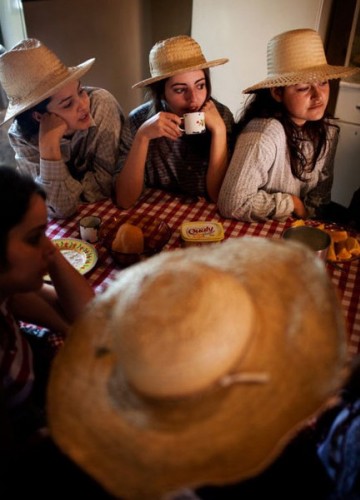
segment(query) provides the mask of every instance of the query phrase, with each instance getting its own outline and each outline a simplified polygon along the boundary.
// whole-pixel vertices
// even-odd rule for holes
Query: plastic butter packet
[[[224,238],[224,232],[222,224],[220,222],[204,221],[196,221],[194,222],[186,222],[182,223],[180,230],[182,240],[185,246],[192,245],[200,245],[208,243],[221,242]]]

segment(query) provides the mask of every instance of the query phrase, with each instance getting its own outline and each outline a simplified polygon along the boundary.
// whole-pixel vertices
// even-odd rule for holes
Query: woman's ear
[[[270,90],[271,95],[275,101],[279,102],[280,103],[282,102],[283,90],[281,87],[271,87]]]
[[[32,114],[32,117],[35,121],[40,122],[41,120],[42,114],[40,112],[36,111],[35,110]]]

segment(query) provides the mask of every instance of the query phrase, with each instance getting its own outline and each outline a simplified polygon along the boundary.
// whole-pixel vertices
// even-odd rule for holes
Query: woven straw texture
[[[302,83],[310,83],[332,79],[348,77],[356,73],[360,69],[341,66],[334,66],[327,64],[326,58],[322,42],[320,36],[316,31],[308,29],[300,29],[286,32],[276,36],[269,41],[267,48],[267,78],[256,84],[245,89],[242,93],[250,93],[259,89],[291,85]]]
[[[158,499],[164,492],[206,484],[223,484],[251,476],[266,467],[281,450],[299,424],[316,412],[341,385],[346,357],[345,328],[340,305],[325,268],[311,250],[296,243],[244,236],[207,248],[188,248],[160,254],[120,273],[106,293],[99,297],[72,330],[54,363],[48,393],[48,414],[52,435],[62,449],[116,497],[131,499]]]
[[[54,53],[39,41],[35,39],[25,39],[8,51],[3,54],[0,58],[0,81],[7,95],[9,101],[5,118],[2,124],[34,106],[55,93],[65,85],[73,80],[80,79],[92,66],[94,59],[91,59],[75,67],[66,67]]]
[[[188,36],[182,35],[181,36],[173,37],[156,43],[151,50],[149,56],[149,65],[151,77],[134,85],[133,88],[143,87],[160,80],[185,72],[208,68],[226,63],[229,60],[225,58],[210,61],[206,61],[199,45],[195,40]]]

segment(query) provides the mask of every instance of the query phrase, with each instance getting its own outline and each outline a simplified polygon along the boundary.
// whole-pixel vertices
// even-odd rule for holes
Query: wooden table
[[[131,216],[137,214],[151,216],[166,221],[172,230],[172,235],[164,250],[171,250],[181,246],[180,227],[183,221],[220,221],[223,225],[226,238],[231,238],[245,236],[257,236],[269,238],[280,238],[284,230],[294,221],[290,219],[284,222],[270,221],[263,223],[248,223],[222,218],[218,213],[215,204],[202,200],[195,200],[171,194],[160,190],[148,189],[137,203],[130,210],[120,210],[109,200],[91,204],[82,205],[75,216],[68,219],[50,220],[48,226],[47,233],[50,238],[80,238],[79,231],[79,219],[86,215],[98,215],[105,222],[115,216]],[[346,319],[348,332],[348,348],[351,357],[360,352],[360,259],[335,267],[327,263],[329,274],[338,291]],[[95,267],[86,275],[97,293],[103,292],[121,269],[115,265],[113,259],[104,246],[99,242],[95,244],[98,254],[98,261]]]

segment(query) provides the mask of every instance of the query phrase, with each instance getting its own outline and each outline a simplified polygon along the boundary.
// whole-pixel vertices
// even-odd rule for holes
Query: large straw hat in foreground
[[[79,79],[88,72],[95,60],[94,58],[88,60],[75,67],[66,67],[55,54],[37,39],[30,38],[21,41],[10,50],[0,56],[0,82],[6,92],[9,102],[4,121],[0,125],[5,123],[16,116],[38,104],[55,93],[68,83],[74,80]]]
[[[267,78],[252,86],[245,89],[242,93],[251,93],[259,89],[285,86],[303,83],[319,82],[332,79],[343,78],[350,76],[359,71],[359,68],[329,65],[327,62],[323,45],[320,35],[315,31],[311,29],[298,29],[282,33],[274,37],[268,42],[267,49]]]
[[[200,45],[191,37],[185,35],[181,35],[157,42],[152,48],[149,55],[149,64],[151,77],[134,84],[133,88],[143,87],[178,74],[203,69],[209,68],[226,63],[229,60],[225,58],[209,61],[206,60],[202,52]]]
[[[346,355],[344,325],[340,306],[322,261],[308,249],[298,243],[243,237],[205,248],[187,248],[161,254],[121,272],[107,291],[96,298],[82,318],[75,325],[54,363],[48,391],[48,413],[51,432],[59,447],[114,495],[126,499],[156,499],[166,492],[208,484],[219,485],[244,479],[261,471],[277,456],[302,422],[318,411],[342,382]]]

